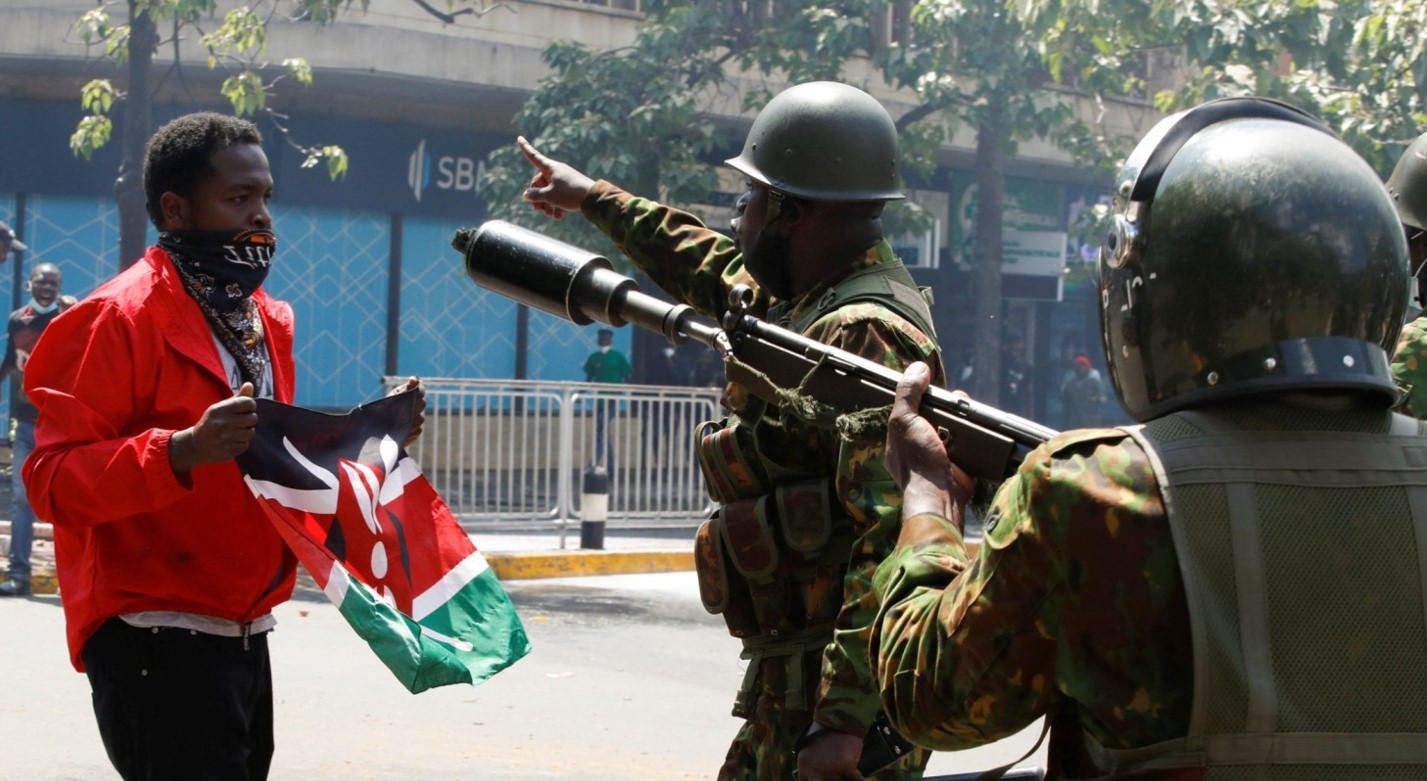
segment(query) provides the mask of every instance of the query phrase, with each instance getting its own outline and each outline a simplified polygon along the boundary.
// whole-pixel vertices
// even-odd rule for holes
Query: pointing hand
[[[568,211],[578,211],[594,183],[592,179],[569,165],[549,158],[542,154],[522,136],[517,138],[517,145],[537,172],[532,178],[530,186],[523,192],[523,197],[534,209],[558,220]]]

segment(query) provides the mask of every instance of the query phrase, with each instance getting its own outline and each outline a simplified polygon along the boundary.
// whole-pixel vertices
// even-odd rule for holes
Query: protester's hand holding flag
[[[259,398],[257,435],[237,461],[247,484],[297,557],[351,625],[413,694],[445,683],[481,682],[529,652],[529,643],[508,595],[448,508],[401,446],[413,430],[418,393],[399,393],[336,416]]]

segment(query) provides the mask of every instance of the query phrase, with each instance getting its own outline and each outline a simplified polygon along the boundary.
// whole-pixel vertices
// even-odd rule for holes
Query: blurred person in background
[[[33,548],[35,515],[29,503],[22,476],[22,467],[35,445],[35,427],[38,411],[23,390],[23,375],[31,353],[43,332],[56,317],[75,302],[74,297],[61,295],[62,276],[58,267],[48,262],[35,265],[28,280],[29,302],[11,313],[8,321],[6,350],[0,366],[0,382],[17,375],[21,380],[10,400],[10,438],[12,449],[11,537],[7,578],[0,585],[0,597],[29,595],[31,588],[31,556]],[[0,235],[8,231],[8,226],[0,225]]]

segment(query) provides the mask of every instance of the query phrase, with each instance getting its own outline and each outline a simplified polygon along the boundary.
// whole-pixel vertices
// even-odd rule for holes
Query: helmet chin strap
[[[767,197],[767,204],[764,218],[765,224],[771,223],[778,218],[781,214],[785,197],[784,193],[772,188],[768,188]]]

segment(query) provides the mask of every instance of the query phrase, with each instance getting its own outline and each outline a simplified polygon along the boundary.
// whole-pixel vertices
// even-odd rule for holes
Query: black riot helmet
[[[1128,415],[1142,421],[1205,402],[1250,393],[1295,389],[1332,389],[1364,392],[1388,406],[1396,396],[1387,358],[1397,339],[1407,302],[1409,281],[1406,240],[1386,188],[1367,164],[1318,120],[1286,104],[1257,97],[1214,100],[1160,121],[1138,145],[1116,179],[1113,220],[1099,257],[1102,337],[1113,386]]]
[[[1399,159],[1387,183],[1387,187],[1404,225],[1419,231],[1427,229],[1427,134],[1422,134],[1410,145]]]
[[[1387,188],[1394,201],[1401,221],[1411,241],[1409,248],[1412,273],[1415,279],[1416,300],[1419,306],[1427,306],[1427,279],[1421,274],[1427,262],[1427,225],[1427,134],[1423,134],[1410,144],[1399,159],[1387,183]]]
[[[800,198],[816,201],[856,202],[900,199],[904,197],[898,188],[898,158],[897,131],[891,116],[875,98],[858,88],[843,83],[822,81],[795,85],[774,96],[755,117],[740,155],[726,161],[730,166],[767,187]]]

